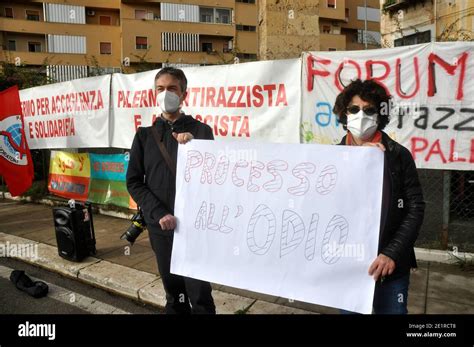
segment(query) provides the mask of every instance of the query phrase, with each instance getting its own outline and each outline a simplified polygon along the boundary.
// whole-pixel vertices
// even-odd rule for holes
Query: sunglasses
[[[363,108],[364,113],[367,115],[371,116],[376,114],[377,112],[377,108],[373,106],[371,106]],[[348,106],[347,111],[351,114],[357,114],[362,109],[357,105],[353,105],[349,107]]]

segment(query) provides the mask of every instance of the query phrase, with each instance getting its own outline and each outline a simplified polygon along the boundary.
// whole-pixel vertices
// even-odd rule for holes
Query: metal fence
[[[424,194],[426,205],[424,222],[417,241],[416,246],[425,248],[457,250],[463,252],[474,252],[474,171],[448,171],[419,169],[418,171]]]

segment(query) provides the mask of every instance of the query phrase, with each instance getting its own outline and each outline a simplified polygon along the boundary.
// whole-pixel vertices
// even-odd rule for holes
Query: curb
[[[459,252],[443,250],[419,248],[415,247],[415,251],[416,259],[420,261],[441,263],[446,264],[454,264],[460,261],[474,261],[474,253],[463,252]],[[23,201],[37,203],[49,206],[54,206],[59,203],[60,200],[56,201],[49,198],[44,198],[35,202],[29,197],[12,197],[10,193],[4,192],[5,199],[16,201]],[[107,210],[102,207],[98,207],[97,212],[102,215],[129,220],[133,215],[132,211],[131,213],[124,212]]]
[[[58,198],[57,200],[49,198],[45,198],[38,200],[32,200],[30,196],[23,197],[25,196],[13,197],[9,192],[4,192],[4,199],[19,202],[27,202],[34,203],[42,205],[51,206],[63,205],[63,204],[67,203],[66,199]],[[107,210],[100,206],[97,206],[95,212],[101,215],[130,220],[134,214],[131,209],[130,212],[120,211]],[[126,210],[126,208],[123,209]]]
[[[474,253],[462,252],[442,250],[429,249],[419,248],[415,248],[415,255],[417,260],[429,262],[434,262],[448,264],[454,264],[460,261],[465,261],[469,262],[474,260]]]
[[[88,257],[81,263],[70,262],[62,258],[58,254],[57,248],[46,244],[20,237],[0,232],[0,244],[27,245],[34,247],[37,257],[23,257],[17,253],[9,257],[59,274],[105,290],[121,296],[163,309],[166,302],[166,297],[160,277],[146,272],[127,267],[94,257]],[[296,308],[271,303],[213,289],[213,296],[216,306],[217,314],[234,314],[239,313],[262,314],[312,314],[317,313]]]

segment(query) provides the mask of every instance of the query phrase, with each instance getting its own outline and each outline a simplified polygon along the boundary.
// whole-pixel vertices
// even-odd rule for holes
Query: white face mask
[[[364,140],[370,139],[373,136],[377,129],[377,114],[370,116],[366,115],[361,109],[357,114],[347,114],[347,128],[353,135],[359,139]]]
[[[162,111],[162,112],[171,114],[176,112],[179,108],[181,102],[180,101],[180,97],[176,94],[172,92],[166,90],[161,92],[157,95],[157,100]]]

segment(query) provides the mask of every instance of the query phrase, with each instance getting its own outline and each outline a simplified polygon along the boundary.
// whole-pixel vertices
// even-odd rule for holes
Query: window
[[[147,41],[147,37],[136,37],[136,49],[147,49],[148,47]]]
[[[41,43],[39,42],[28,42],[28,51],[31,52],[41,52]]]
[[[255,0],[236,0],[236,2],[243,3],[251,4],[255,4]]]
[[[16,41],[14,40],[8,40],[8,50],[12,51],[16,51]]]
[[[5,17],[9,18],[13,18],[13,8],[5,8]]]
[[[337,51],[337,49],[335,48],[328,48],[328,51]]]
[[[100,54],[111,54],[111,43],[109,42],[100,42]]]
[[[358,29],[357,42],[360,43],[365,43],[364,36],[365,31],[361,29]]]
[[[323,33],[328,34],[331,32],[331,26],[329,25],[323,25],[322,28]]]
[[[135,10],[135,19],[146,19],[147,15],[147,11],[145,10]]]
[[[357,9],[357,19],[363,21],[367,18],[368,22],[369,21],[380,23],[380,14],[381,12],[379,8],[374,8],[358,6]]]
[[[212,43],[208,43],[204,42],[202,44],[202,51],[205,52],[212,52],[213,48],[212,47]]]
[[[345,8],[345,19],[347,23],[349,20],[350,15],[350,11],[349,8]]]
[[[257,55],[256,54],[246,53],[241,53],[237,54],[237,56],[239,59],[248,60],[255,60],[257,59]]]
[[[405,46],[431,42],[431,32],[432,31],[428,30],[427,31],[415,33],[416,34],[409,35],[399,39],[396,39],[394,42],[396,47],[401,46]]]
[[[102,25],[111,25],[111,17],[109,16],[100,16],[99,19],[99,24]]]
[[[207,23],[213,23],[230,24],[232,20],[232,14],[231,9],[221,9],[205,7],[199,7],[199,14],[200,22]]]
[[[237,26],[236,24],[236,30],[241,31],[248,31],[255,32],[256,30],[256,26],[251,26],[238,24]]]
[[[39,11],[30,10],[26,10],[26,18],[27,20],[38,21],[40,20],[39,15]]]
[[[214,21],[214,9],[212,8],[208,8],[200,7],[199,12],[200,10],[200,21],[202,22],[209,23],[213,23]]]
[[[335,10],[336,6],[336,0],[327,0],[327,7],[330,8],[334,8]]]
[[[225,43],[224,41],[223,48],[223,53],[227,53],[231,52],[231,50],[230,45],[231,47],[230,41],[226,41]]]
[[[359,32],[357,32],[353,34],[352,37],[352,42],[355,43],[359,43]]]
[[[230,24],[231,20],[231,11],[227,9],[216,9],[216,23],[229,24]]]
[[[380,32],[372,31],[367,31],[365,35],[366,37],[367,43],[371,45],[380,45],[381,43],[381,36]],[[364,38],[364,33],[365,31],[359,28],[358,33],[357,42],[360,43],[365,43]],[[396,46],[396,41],[395,44]]]

